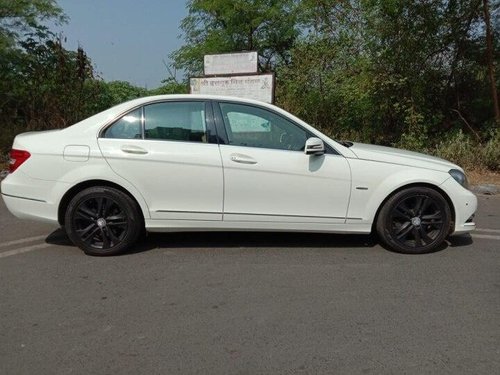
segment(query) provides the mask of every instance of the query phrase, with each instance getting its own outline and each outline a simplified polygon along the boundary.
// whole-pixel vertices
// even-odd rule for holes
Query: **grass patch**
[[[469,171],[488,171],[496,172],[500,171],[500,132],[496,132],[487,142],[481,144],[470,137],[461,132],[458,132],[450,137],[440,142],[431,152],[432,154],[455,163]]]

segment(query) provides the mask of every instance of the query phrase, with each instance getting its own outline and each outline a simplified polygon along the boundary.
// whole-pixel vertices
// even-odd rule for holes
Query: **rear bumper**
[[[46,222],[52,224],[58,225],[57,216],[57,207],[46,202],[32,199],[2,194],[2,197],[8,209],[12,214],[21,219],[28,219]]]
[[[58,203],[62,194],[67,188],[67,184],[59,182],[34,179],[26,175],[22,171],[18,170],[13,174],[9,175],[2,181],[0,186],[2,198],[10,212],[18,218],[36,220],[58,225]]]

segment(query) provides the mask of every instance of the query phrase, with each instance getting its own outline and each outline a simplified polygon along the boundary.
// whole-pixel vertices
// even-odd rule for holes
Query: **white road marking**
[[[485,235],[473,233],[470,235],[474,238],[487,239],[500,240],[500,236],[489,235]]]
[[[52,246],[52,244],[44,243],[40,244],[38,244],[26,247],[8,251],[0,253],[0,258],[8,257],[10,256],[24,253]]]
[[[17,240],[7,241],[9,242],[0,243],[0,247],[3,247],[16,245],[24,243],[31,242],[38,240],[44,239],[48,236],[46,235],[42,235],[38,236],[30,237],[26,238]]]
[[[500,234],[500,229],[488,229],[476,228],[476,231],[481,232],[498,233]]]

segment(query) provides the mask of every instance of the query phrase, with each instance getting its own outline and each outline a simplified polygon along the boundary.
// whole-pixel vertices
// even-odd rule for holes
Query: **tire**
[[[411,254],[422,254],[437,251],[450,232],[451,216],[451,211],[448,203],[444,197],[434,189],[425,187],[412,187],[397,192],[384,203],[379,213],[376,224],[376,229],[380,239],[391,250],[402,253]]]
[[[138,206],[128,195],[117,189],[103,186],[87,188],[74,196],[67,207],[65,215],[65,230],[71,241],[88,255],[101,256],[115,255],[125,252],[135,243],[144,229],[142,215]]]

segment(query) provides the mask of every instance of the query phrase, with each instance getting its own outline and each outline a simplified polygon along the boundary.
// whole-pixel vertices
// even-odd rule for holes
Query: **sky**
[[[160,86],[161,80],[169,76],[163,61],[169,62],[168,55],[183,44],[183,40],[178,38],[181,33],[179,26],[181,21],[187,14],[186,0],[56,0],[69,18],[68,23],[60,26],[51,26],[52,30],[63,35],[66,39],[64,45],[66,49],[76,50],[79,45],[83,47],[101,77],[107,81],[118,80],[128,81],[136,85],[150,89]],[[178,72],[177,77],[181,78],[182,74]]]

